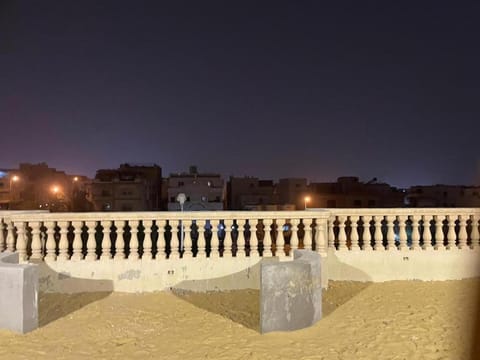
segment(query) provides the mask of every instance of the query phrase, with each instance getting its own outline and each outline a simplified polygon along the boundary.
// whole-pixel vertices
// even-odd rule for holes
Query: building
[[[121,164],[118,169],[101,169],[97,171],[95,178],[89,186],[87,198],[91,203],[94,211],[149,211],[162,209],[161,197],[162,189],[162,175],[161,168],[157,165],[153,164],[149,165],[141,165]]]
[[[480,207],[480,186],[469,186],[447,185],[439,185],[423,186],[414,186],[408,189],[406,199],[408,206],[413,207]]]
[[[21,163],[18,169],[5,169],[0,172],[0,208],[5,209],[32,210],[43,209],[53,211],[77,211],[74,205],[80,203],[83,189],[88,180],[85,176],[75,175],[68,175],[63,171],[59,171],[54,168],[50,168],[46,163],[33,164],[27,163]]]
[[[307,178],[284,178],[279,180],[277,187],[277,191],[279,200],[279,204],[286,205],[294,205],[296,210],[303,210],[305,207],[305,197],[310,196],[310,191],[307,182]]]
[[[365,183],[359,181],[359,177],[352,177],[338,177],[337,182],[325,183],[312,183],[308,186],[310,191],[308,195],[310,200],[307,206],[317,208],[374,208],[397,207],[404,207],[405,191],[391,186],[385,183],[381,183],[375,178]]]
[[[225,186],[223,178],[218,174],[200,174],[195,166],[191,166],[188,173],[171,174],[168,180],[168,188],[167,192],[168,200],[168,211],[177,211],[181,210],[180,204],[177,200],[178,194],[185,194],[186,198],[183,208],[186,211],[217,210],[223,210],[225,199]]]
[[[227,184],[227,208],[231,210],[250,210],[254,209],[259,210],[264,207],[272,210],[272,205],[276,209],[278,205],[278,196],[276,192],[276,187],[273,180],[260,180],[255,177],[235,177],[231,176]]]

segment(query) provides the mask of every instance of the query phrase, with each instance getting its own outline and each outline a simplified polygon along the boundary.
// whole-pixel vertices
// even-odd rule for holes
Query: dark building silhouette
[[[141,211],[162,210],[161,196],[162,192],[162,170],[157,164],[147,165],[125,164],[121,164],[118,169],[101,169],[97,171],[95,178],[90,184],[87,197],[92,204],[94,211]]]

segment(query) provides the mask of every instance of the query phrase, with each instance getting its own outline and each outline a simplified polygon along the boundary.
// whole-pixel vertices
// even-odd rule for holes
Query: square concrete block
[[[320,256],[314,252],[303,250],[294,255],[294,260],[289,262],[262,263],[261,268],[260,301],[260,329],[262,333],[273,331],[292,331],[310,326],[320,319],[322,314],[321,305],[321,279]]]
[[[5,252],[0,254],[0,328],[10,330],[21,333],[25,333],[33,330],[38,327],[38,270],[36,265],[22,264],[18,264],[18,254]]]

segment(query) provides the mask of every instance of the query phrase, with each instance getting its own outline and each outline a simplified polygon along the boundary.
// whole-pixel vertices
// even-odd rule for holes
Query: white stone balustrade
[[[435,250],[454,250],[475,248],[479,246],[479,217],[480,209],[459,208],[439,209],[405,209],[333,209],[329,210],[335,215],[329,218],[328,232],[329,236],[329,246],[338,251],[348,251],[360,248],[365,251],[371,249],[371,241],[373,237],[375,251],[392,250],[433,250],[432,242],[434,238]],[[357,231],[361,225],[363,232]],[[434,226],[430,226],[433,218]],[[347,238],[347,233],[351,235]]]
[[[323,257],[322,273],[325,279],[344,280],[377,281],[400,279],[413,279],[436,280],[479,276],[480,262],[480,209],[458,208],[431,208],[417,209],[401,208],[397,209],[311,209],[304,211],[218,211],[214,212],[62,213],[32,212],[0,212],[0,252],[6,250],[19,252],[20,261],[42,261],[59,274],[70,274],[77,277],[113,281],[116,289],[123,291],[157,290],[192,279],[213,277],[224,279],[227,274],[245,274],[244,281],[255,279],[247,272],[264,257],[276,256],[281,261],[290,261],[294,249],[302,248],[314,250]],[[78,291],[73,286],[67,291]]]
[[[319,252],[327,252],[327,248],[334,251],[433,250],[462,250],[480,247],[479,220],[479,209],[334,209],[319,211],[314,210],[291,212],[195,212],[95,213],[20,213],[10,212],[2,217],[0,236],[0,250],[18,251],[24,259],[43,259],[47,261],[86,260],[90,261],[115,259],[120,260],[152,260],[206,257],[216,258],[221,257],[269,256],[285,257],[284,247],[289,242],[290,253],[302,244],[304,248],[315,249]],[[157,242],[155,248],[152,241],[154,224]],[[328,243],[316,244],[327,235]],[[141,250],[139,242],[139,231],[143,237]],[[259,254],[259,242],[262,242],[263,254]],[[97,236],[101,238],[101,246],[97,246]],[[285,223],[290,231],[284,232]],[[167,234],[171,245],[167,246]],[[101,234],[96,228],[101,225]],[[180,250],[180,240],[184,246]],[[258,238],[259,230],[263,235]],[[303,231],[300,238],[300,227]]]

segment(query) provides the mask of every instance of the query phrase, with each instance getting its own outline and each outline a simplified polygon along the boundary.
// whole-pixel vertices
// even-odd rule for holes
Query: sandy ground
[[[470,353],[473,340],[480,279],[469,280],[440,282],[396,281],[378,284],[346,282],[332,282],[328,291],[323,294],[324,318],[313,327],[295,332],[279,332],[260,335],[256,330],[258,326],[258,292],[252,290],[202,294],[174,294],[170,293],[128,294],[120,293],[42,294],[40,298],[40,328],[24,336],[0,330],[0,359],[73,359],[80,358],[103,359],[405,359],[449,359],[454,360],[471,359]]]

